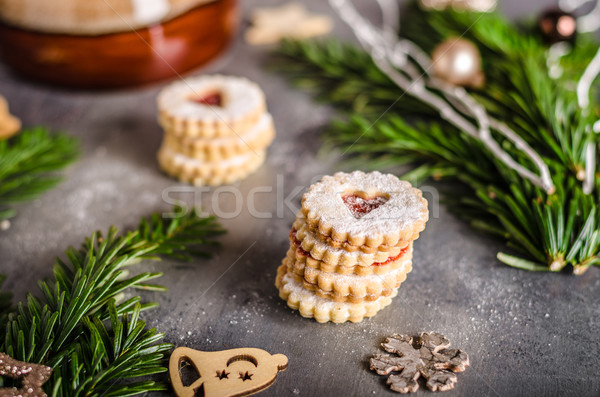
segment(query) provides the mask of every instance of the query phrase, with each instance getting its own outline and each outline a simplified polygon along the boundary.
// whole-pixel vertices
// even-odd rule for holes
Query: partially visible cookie
[[[347,241],[342,241],[342,242],[334,240],[331,236],[324,235],[317,229],[312,228],[311,226],[307,224],[308,230],[311,233],[329,247],[343,249],[349,252],[354,252],[359,251],[366,254],[387,253],[392,252],[399,247],[404,247],[409,243],[406,241],[400,241],[394,246],[390,246],[383,244],[375,247],[371,247],[367,245],[356,246],[351,244]],[[300,230],[302,226],[306,224],[306,220],[302,211],[300,210],[293,225],[296,230]]]
[[[185,156],[199,160],[215,162],[254,151],[256,152],[264,150],[272,141],[275,135],[275,132],[271,115],[266,112],[254,126],[236,136],[230,137],[204,138],[191,138],[185,135],[178,136],[168,131],[165,135],[164,141],[165,145]]]
[[[259,152],[249,152],[245,154],[236,156],[217,162],[207,162],[187,157],[174,151],[167,146],[163,145],[159,151],[158,156],[159,165],[165,172],[183,182],[190,183],[198,186],[207,185],[218,185],[231,183],[244,178],[256,170],[263,163],[265,156],[264,150]]]
[[[337,302],[326,298],[322,298],[318,296],[312,291],[307,290],[288,273],[285,265],[281,265],[278,269],[276,281],[276,286],[279,290],[280,297],[287,302],[288,306],[293,309],[298,310],[303,317],[312,318],[321,323],[328,322],[341,323],[349,321],[352,322],[360,322],[366,317],[372,317],[383,308],[391,303],[393,297],[397,295],[397,289],[389,296],[381,297],[373,301],[359,303]]]
[[[412,262],[408,260],[401,261],[401,265],[395,269],[380,275],[376,274],[368,276],[360,276],[352,274],[348,275],[343,275],[309,267],[302,267],[297,265],[292,258],[286,257],[284,260],[288,270],[298,282],[302,283],[305,289],[314,291],[319,296],[331,299],[337,302],[350,302],[355,303],[375,300],[382,296],[389,296],[406,279],[407,275],[412,269]]]
[[[361,266],[370,266],[374,263],[382,263],[395,260],[408,248],[409,244],[407,241],[403,246],[397,246],[387,251],[376,251],[373,253],[364,253],[360,251],[350,252],[342,248],[334,248],[315,237],[314,233],[311,232],[307,224],[303,224],[299,230],[293,228],[290,234],[290,240],[296,244],[299,244],[314,259],[322,261],[333,266],[339,265],[344,267]]]
[[[272,8],[263,8],[255,9],[251,15],[252,25],[245,31],[245,38],[247,42],[254,45],[271,44],[277,43],[284,38],[289,38],[304,39],[328,33],[332,29],[333,23],[330,17],[323,15],[313,15],[307,12],[303,4],[296,2],[290,2],[278,7]]]

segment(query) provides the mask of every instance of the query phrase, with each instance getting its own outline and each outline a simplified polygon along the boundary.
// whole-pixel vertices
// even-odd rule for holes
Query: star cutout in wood
[[[223,379],[228,379],[228,375],[231,373],[224,371],[226,370],[221,370],[223,371],[217,371],[217,377],[222,380]]]
[[[247,371],[245,373],[241,373],[240,371],[240,377],[238,377],[244,381],[248,380],[252,380],[252,374],[248,374],[250,373]]]
[[[291,2],[275,8],[261,8],[254,10],[251,16],[252,26],[247,29],[245,33],[245,38],[247,42],[253,45],[271,44],[279,42],[282,38],[307,38],[325,34],[331,31],[333,24],[332,20],[328,17],[323,15],[317,15],[308,13],[303,4],[296,2]]]
[[[26,363],[13,359],[5,353],[0,353],[0,376],[16,379],[21,379],[21,388],[12,387],[0,388],[0,397],[11,397],[15,396],[30,397],[47,397],[46,393],[42,390],[42,385],[49,379],[52,372],[51,368],[43,365]]]

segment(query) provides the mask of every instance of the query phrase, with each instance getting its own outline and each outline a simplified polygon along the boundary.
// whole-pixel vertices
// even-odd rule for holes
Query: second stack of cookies
[[[413,242],[424,228],[428,217],[427,204],[420,191],[392,175],[375,172],[368,174],[358,171],[349,174],[341,173],[324,177],[322,181],[312,186],[302,199],[302,210],[298,214],[289,235],[290,247],[278,271],[276,282],[281,298],[285,300],[291,308],[299,310],[302,316],[314,318],[319,322],[357,322],[374,315],[384,307],[390,304],[400,285],[412,269]]]
[[[231,183],[244,178],[256,170],[264,162],[266,149],[276,135],[271,115],[267,111],[264,93],[257,84],[241,77],[215,75],[191,78],[174,83],[164,89],[158,96],[159,121],[165,132],[163,142],[158,154],[159,164],[165,172],[184,182],[200,185],[217,185]]]

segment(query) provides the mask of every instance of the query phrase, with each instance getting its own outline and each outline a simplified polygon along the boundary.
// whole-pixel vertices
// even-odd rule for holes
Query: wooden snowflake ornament
[[[306,9],[302,3],[295,2],[291,2],[275,8],[260,8],[255,10],[251,15],[252,26],[247,29],[245,33],[245,38],[248,43],[254,45],[273,44],[278,42],[284,38],[307,38],[325,34],[331,31],[333,23],[331,19],[324,15],[316,15],[308,13]]]
[[[14,396],[29,397],[45,397],[47,396],[41,386],[49,379],[52,372],[51,368],[43,365],[26,363],[14,359],[4,353],[0,353],[0,376],[8,378],[18,379],[22,380],[18,389],[13,387],[0,388],[0,397],[10,397]]]
[[[455,372],[463,372],[469,364],[468,354],[459,349],[449,349],[450,343],[446,337],[438,333],[423,332],[420,336],[413,338],[407,335],[394,335],[386,339],[382,346],[384,350],[395,355],[385,354],[375,354],[370,360],[370,369],[381,375],[389,375],[387,382],[391,389],[400,393],[416,392],[419,388],[418,380],[421,375],[426,379],[426,387],[433,391],[446,391],[452,389],[457,381]]]

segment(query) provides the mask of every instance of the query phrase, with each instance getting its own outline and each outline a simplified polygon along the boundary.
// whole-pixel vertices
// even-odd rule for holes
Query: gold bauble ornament
[[[420,0],[419,3],[422,8],[426,10],[437,10],[439,11],[444,10],[450,7],[457,11],[480,12],[490,12],[494,11],[497,5],[497,0]]]
[[[432,52],[432,75],[437,78],[453,85],[476,87],[482,86],[484,82],[484,75],[481,69],[481,56],[476,46],[467,40],[459,38],[450,38],[439,44]]]

